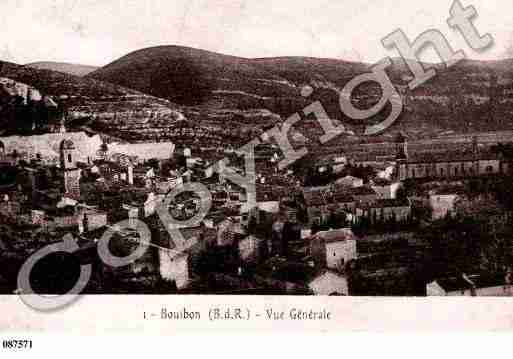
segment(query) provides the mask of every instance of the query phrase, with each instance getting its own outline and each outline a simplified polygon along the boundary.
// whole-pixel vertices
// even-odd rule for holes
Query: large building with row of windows
[[[471,146],[463,146],[459,149],[445,152],[431,153],[433,152],[417,153],[408,154],[408,140],[401,134],[396,138],[397,162],[396,173],[399,180],[413,179],[434,178],[444,179],[449,178],[461,178],[506,173],[510,173],[510,162],[503,159],[501,155],[487,149],[481,149],[476,137],[473,140]]]

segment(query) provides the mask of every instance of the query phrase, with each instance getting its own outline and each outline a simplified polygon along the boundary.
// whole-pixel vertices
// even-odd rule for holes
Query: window
[[[487,174],[488,173],[492,173],[493,171],[493,167],[491,166],[487,166],[486,169]]]
[[[68,162],[72,163],[70,162],[72,162],[72,155],[70,154],[68,154]]]

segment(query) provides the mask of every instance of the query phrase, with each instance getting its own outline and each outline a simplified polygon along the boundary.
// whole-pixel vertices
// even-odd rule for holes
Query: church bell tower
[[[61,168],[64,174],[64,192],[67,197],[74,199],[80,199],[80,181],[81,173],[80,169],[78,169],[76,161],[76,149],[73,142],[69,140],[65,140],[61,142],[60,150]]]

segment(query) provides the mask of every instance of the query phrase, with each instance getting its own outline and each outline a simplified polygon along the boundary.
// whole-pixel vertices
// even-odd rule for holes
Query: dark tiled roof
[[[367,186],[365,186],[361,187],[351,188],[347,190],[348,194],[352,195],[353,196],[374,195],[376,195],[376,192],[371,188]]]
[[[392,181],[382,178],[376,178],[371,181],[373,182],[375,186],[386,186],[392,184]]]
[[[490,151],[486,150],[482,150],[477,154],[475,154],[471,151],[467,150],[456,151],[440,152],[425,152],[413,153],[409,155],[407,162],[412,164],[417,163],[433,163],[456,162],[467,162],[479,160],[489,160],[498,159],[498,155]]]
[[[495,275],[488,274],[484,275],[472,275],[468,276],[469,280],[474,284],[476,288],[483,288],[501,286],[506,285],[505,274],[501,274]]]
[[[336,190],[332,193],[329,189],[320,189],[313,191],[305,191],[304,196],[307,206],[318,206],[331,204],[344,203],[350,203],[355,201],[353,196],[347,192],[348,188],[344,187]]]
[[[338,203],[350,203],[355,201],[354,197],[346,193],[345,193],[338,192],[333,195],[333,202]]]
[[[454,277],[438,279],[436,281],[446,292],[450,292],[468,290],[472,288],[472,285],[467,281],[460,276],[456,276],[458,277]]]
[[[280,201],[282,198],[287,197],[291,194],[293,188],[280,186],[265,185],[261,185],[257,184],[256,188],[257,202],[270,201]]]

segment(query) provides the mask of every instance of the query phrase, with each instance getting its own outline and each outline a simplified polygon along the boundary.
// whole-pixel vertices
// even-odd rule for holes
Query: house
[[[133,169],[133,175],[136,182],[137,183],[144,184],[145,187],[150,188],[153,183],[156,176],[154,168],[150,166],[144,165],[139,165],[134,168]]]
[[[489,297],[513,296],[513,286],[511,283],[511,275],[510,273],[505,276],[503,275],[474,275],[468,276],[464,274],[460,276],[451,277],[438,279],[426,285],[426,290],[427,296],[478,296]]]
[[[394,182],[384,179],[380,178],[376,178],[371,182],[371,187],[377,194],[378,199],[396,199],[398,190],[401,186],[400,182]]]
[[[190,266],[190,256],[188,252],[183,252],[178,255],[173,255],[161,249],[159,252],[159,265],[161,278],[168,281],[174,281],[176,285],[177,289],[182,289],[187,287],[191,280],[192,276]]]
[[[323,267],[335,270],[341,271],[346,263],[357,258],[357,248],[356,246],[357,238],[350,229],[346,228],[347,229],[342,229],[318,232],[310,238],[310,251],[317,267]]]
[[[263,246],[267,245],[266,241],[253,235],[250,235],[240,240],[239,239],[238,247],[239,255],[242,261],[246,263],[253,263],[258,261],[263,250]]]
[[[369,186],[363,186],[361,187],[351,188],[347,190],[347,194],[352,196],[355,200],[357,204],[365,204],[375,202],[378,198],[376,191]]]
[[[163,203],[165,199],[165,195],[161,194],[157,194],[157,196],[154,192],[150,192],[146,200],[143,205],[144,217],[148,217],[156,213],[158,206],[159,206]]]
[[[175,242],[177,238],[170,238],[169,234],[166,229],[161,228],[158,237],[159,248],[158,253],[159,272],[162,279],[169,281],[174,281],[179,290],[186,288],[194,280],[195,274],[195,267],[198,256],[204,252],[209,244],[215,241],[215,231],[202,226],[197,227],[184,228],[180,229],[184,242],[177,246]]]
[[[276,213],[280,212],[281,213],[283,218],[286,222],[293,223],[297,223],[298,221],[299,206],[298,205],[294,199],[284,199],[280,204],[278,210],[279,211],[274,213]]]
[[[315,163],[316,171],[321,174],[329,171],[333,171],[335,173],[339,173],[343,171],[348,161],[346,157],[342,155],[330,155],[328,156],[324,156]]]
[[[75,212],[74,208],[69,207],[61,209],[54,212],[52,217],[50,217],[52,221],[56,228],[65,228],[78,227],[81,220]]]
[[[309,222],[311,224],[318,221],[320,222],[329,216],[330,212],[330,201],[331,193],[329,188],[305,188],[303,191],[303,196],[307,211]]]
[[[328,271],[321,273],[308,283],[308,286],[314,295],[322,296],[337,295],[349,295],[349,289],[347,277],[339,273],[332,271]]]
[[[240,214],[249,219],[251,217],[255,217],[258,223],[259,223],[267,218],[275,218],[280,211],[280,202],[282,198],[287,197],[290,193],[290,188],[286,188],[281,186],[265,185],[258,185],[256,188],[256,206],[252,208],[249,208],[249,204],[246,197],[236,202],[242,202],[242,205],[240,209]]]
[[[133,184],[134,177],[133,172],[133,167],[131,163],[128,163],[126,166],[120,163],[107,161],[99,161],[91,168],[91,172],[98,174],[108,183],[123,182],[130,184]]]
[[[131,225],[136,226],[137,221],[139,218],[140,213],[140,209],[136,206],[128,204],[123,204],[122,207],[127,213],[128,218],[131,224]]]
[[[280,212],[280,202],[278,201],[259,201],[258,203],[257,201],[257,206],[258,210],[272,214],[276,214]]]
[[[162,194],[166,194],[168,193],[178,186],[183,184],[183,178],[179,177],[171,177],[167,178],[159,178],[155,181],[155,185],[157,193]]]
[[[431,194],[430,193],[429,202],[432,209],[432,219],[435,220],[441,219],[446,217],[449,215],[453,215],[455,210],[455,205],[459,197],[457,194],[442,194],[435,193]]]
[[[119,179],[128,183],[132,186],[134,183],[134,166],[133,161],[134,163],[135,158],[124,154],[113,154],[111,157],[111,162],[117,164],[120,172]]]
[[[335,185],[340,186],[351,187],[355,188],[358,187],[362,187],[364,183],[362,179],[352,176],[346,176],[335,181]]]
[[[399,180],[431,178],[447,179],[462,178],[491,175],[502,173],[504,169],[502,161],[498,153],[480,148],[477,138],[474,137],[471,144],[461,146],[457,149],[443,152],[430,152],[408,153],[408,146],[407,139],[401,135],[397,139],[397,158],[396,171]]]
[[[408,220],[411,215],[411,204],[408,199],[401,200],[399,199],[380,199],[371,203],[358,205],[356,211],[356,219],[366,218],[369,219],[372,224],[382,222],[393,220],[397,222],[403,222]]]
[[[140,143],[130,144],[132,143],[124,144],[114,143],[109,145],[109,150],[114,153],[121,153],[130,156],[137,157],[139,163],[143,163],[149,160],[154,159],[162,161],[163,160],[167,160],[173,157],[175,146],[172,142],[155,142],[151,143]]]
[[[46,222],[46,215],[45,211],[33,209],[32,211],[31,209],[31,223],[34,225],[44,225]]]
[[[4,171],[7,168],[11,168],[15,167],[17,163],[17,159],[13,156],[9,154],[6,152],[4,143],[0,140],[0,165]]]
[[[24,136],[12,136],[0,138],[5,147],[5,153],[11,153],[15,150],[20,159],[24,159],[28,161],[32,158],[39,156],[43,164],[58,164],[60,161],[60,154],[61,144],[64,140],[71,141],[76,148],[76,161],[87,163],[91,163],[96,157],[97,150],[103,142],[99,135],[89,136],[84,132],[71,132],[67,133],[52,133],[40,135]]]
[[[211,191],[212,201],[213,205],[216,206],[223,206],[228,202],[228,198],[229,198],[228,194],[224,189],[222,190]]]
[[[310,224],[317,222],[321,222],[327,219],[333,213],[343,211],[349,213],[353,213],[357,202],[353,196],[347,190],[341,189],[337,189],[333,191],[328,187],[320,187],[314,189],[304,190],[303,194],[309,221]]]
[[[78,209],[79,223],[79,230],[82,232],[87,232],[96,230],[96,229],[104,227],[108,224],[107,213],[96,208],[83,205],[80,205]]]

